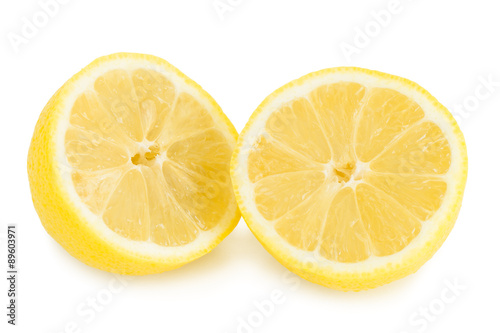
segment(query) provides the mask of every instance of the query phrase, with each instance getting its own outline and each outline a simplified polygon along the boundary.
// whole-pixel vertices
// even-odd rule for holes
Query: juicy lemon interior
[[[318,87],[308,94],[294,99],[275,110],[267,120],[264,131],[256,138],[248,157],[248,176],[253,185],[253,195],[258,211],[289,244],[306,251],[315,251],[328,260],[346,263],[360,262],[372,256],[388,256],[405,248],[420,232],[423,225],[440,208],[447,189],[446,175],[451,163],[450,145],[439,127],[425,118],[425,113],[417,103],[395,90],[384,88],[369,88],[354,82],[339,82]]]
[[[229,172],[229,163],[232,151],[223,133],[218,130],[208,110],[193,96],[180,90],[162,74],[148,69],[126,70],[119,69],[106,72],[97,79],[91,87],[78,96],[71,110],[70,123],[65,135],[66,157],[72,171],[71,177],[78,196],[91,212],[101,217],[104,223],[116,233],[130,240],[151,242],[163,246],[179,246],[192,242],[202,232],[212,229],[223,216],[229,204],[233,200]]]

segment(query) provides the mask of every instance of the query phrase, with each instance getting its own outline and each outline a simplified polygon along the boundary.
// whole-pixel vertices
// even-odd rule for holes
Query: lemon
[[[276,259],[293,272],[308,280],[334,289],[358,291],[383,285],[414,272],[436,252],[452,229],[461,205],[467,174],[467,154],[463,135],[450,113],[430,94],[413,82],[399,77],[360,68],[332,68],[309,74],[285,85],[266,98],[253,114],[241,134],[232,158],[231,173],[236,196],[242,215],[255,236]]]
[[[28,173],[34,205],[46,231],[72,255],[88,265],[111,272],[135,275],[151,274],[177,268],[209,252],[234,228],[240,217],[232,188],[229,172],[230,159],[237,140],[237,132],[216,103],[201,87],[164,60],[150,55],[119,53],[97,59],[65,83],[54,95],[43,110],[35,129],[28,155]]]

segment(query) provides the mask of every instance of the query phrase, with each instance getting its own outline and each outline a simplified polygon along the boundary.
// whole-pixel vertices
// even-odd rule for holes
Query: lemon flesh
[[[90,265],[113,272],[128,274],[148,274],[175,268],[195,259],[215,247],[234,227],[239,217],[230,179],[228,164],[238,136],[234,128],[211,97],[192,81],[164,60],[152,56],[122,53],[100,58],[76,75],[59,90],[44,110],[35,131],[30,149],[28,168],[35,207],[47,231],[73,255]],[[49,201],[48,195],[59,198],[58,202]]]
[[[385,74],[356,68],[341,68],[321,71],[291,82],[268,97],[254,113],[242,133],[233,158],[232,175],[238,201],[246,222],[263,245],[288,268],[309,280],[335,289],[356,290],[372,288],[413,272],[435,252],[449,232],[456,218],[464,189],[467,166],[465,146],[462,135],[451,115],[429,94],[412,82]]]

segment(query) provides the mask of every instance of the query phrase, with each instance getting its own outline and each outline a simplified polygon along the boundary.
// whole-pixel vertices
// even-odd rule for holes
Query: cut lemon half
[[[240,216],[232,189],[229,172],[230,159],[237,140],[237,132],[216,103],[201,87],[164,60],[153,56],[127,53],[119,53],[97,59],[65,83],[54,95],[43,110],[35,129],[28,156],[28,172],[34,205],[47,232],[71,254],[86,264],[108,271],[136,275],[155,273],[175,268],[194,260],[213,249],[236,225]]]
[[[413,273],[435,253],[452,229],[460,208],[467,175],[467,155],[463,135],[450,113],[429,93],[411,81],[379,72],[357,68],[332,68],[309,74],[282,87],[266,98],[253,114],[241,134],[232,158],[231,174],[239,207],[248,226],[267,250],[286,267],[305,279],[331,288],[343,290],[361,290],[379,286]]]

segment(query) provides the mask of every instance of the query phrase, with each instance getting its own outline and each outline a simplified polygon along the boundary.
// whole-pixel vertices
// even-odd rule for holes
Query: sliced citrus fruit
[[[89,265],[112,272],[138,275],[154,273],[176,268],[197,258],[213,249],[236,225],[240,217],[231,184],[229,172],[230,158],[237,139],[237,132],[216,103],[202,88],[167,62],[154,56],[126,53],[119,53],[97,59],[65,83],[50,100],[41,114],[34,133],[28,156],[28,172],[34,205],[47,232],[72,255]]]
[[[266,98],[253,114],[241,134],[232,158],[231,174],[239,207],[248,226],[267,250],[286,267],[307,280],[329,287],[342,290],[360,290],[376,287],[413,273],[437,251],[451,230],[459,212],[467,175],[467,155],[463,135],[450,113],[430,94],[411,81],[379,72],[357,68],[332,68],[309,74],[282,87]]]

